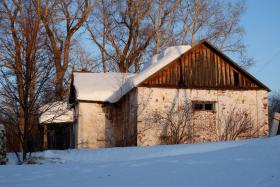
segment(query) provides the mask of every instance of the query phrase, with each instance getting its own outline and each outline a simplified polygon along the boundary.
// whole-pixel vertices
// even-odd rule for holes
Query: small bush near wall
[[[255,124],[255,123],[252,118],[250,112],[246,110],[238,108],[232,108],[227,115],[221,116],[221,119],[219,119],[219,123],[223,125],[220,128],[221,131],[219,137],[220,141],[229,141],[241,139],[246,139],[250,138],[259,137],[261,129],[264,128],[264,124]]]

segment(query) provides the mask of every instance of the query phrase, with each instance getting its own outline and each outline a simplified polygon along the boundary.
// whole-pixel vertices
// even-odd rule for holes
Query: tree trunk
[[[101,50],[102,62],[103,72],[106,73],[107,72],[106,61],[106,55],[104,51],[105,50]]]
[[[55,79],[55,94],[56,100],[60,101],[63,100],[64,92],[63,86],[63,82],[65,71],[61,65],[62,58],[61,57],[61,52],[56,50],[56,51],[53,52],[54,58],[54,63],[56,72]],[[64,58],[63,60],[65,60]]]
[[[124,63],[119,63],[119,69],[120,73],[125,73],[129,70],[127,70]]]
[[[63,86],[63,82],[65,71],[61,68],[60,68],[56,70],[56,74],[55,87],[55,95],[57,100],[59,101],[63,100],[64,92]]]
[[[191,46],[192,48],[195,44],[195,34],[196,33],[192,32],[191,37]]]

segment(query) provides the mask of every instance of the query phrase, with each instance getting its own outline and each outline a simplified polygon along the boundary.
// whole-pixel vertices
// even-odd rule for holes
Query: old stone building
[[[76,147],[81,148],[85,147],[89,148],[123,146],[135,146],[156,145],[166,143],[166,139],[170,138],[172,129],[182,125],[177,132],[185,137],[183,143],[193,143],[266,136],[268,132],[268,95],[269,89],[216,48],[205,40],[193,47],[187,46],[179,46],[167,48],[163,53],[153,56],[151,63],[145,65],[144,70],[138,74],[110,73],[95,73],[73,72],[69,102],[74,110],[74,138]],[[187,106],[188,110],[183,109]]]

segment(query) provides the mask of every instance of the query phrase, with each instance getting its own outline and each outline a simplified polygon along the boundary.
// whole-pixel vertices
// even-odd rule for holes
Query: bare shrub
[[[161,137],[161,142],[164,144],[181,144],[189,142],[192,138],[191,111],[192,113],[190,102],[188,102],[185,98],[185,101],[181,104],[174,101],[171,105],[170,109],[165,112],[156,110],[157,111],[152,112],[151,117],[149,117],[153,120],[151,120],[152,124],[162,127],[163,131]]]
[[[241,109],[234,107],[234,108],[230,110],[228,115],[224,115],[219,119],[219,123],[223,125],[223,127],[220,127],[221,131],[222,131],[219,136],[219,139],[222,141],[235,140],[240,139],[244,139],[253,137],[257,136],[259,131],[263,126],[255,124],[252,119],[249,111]]]

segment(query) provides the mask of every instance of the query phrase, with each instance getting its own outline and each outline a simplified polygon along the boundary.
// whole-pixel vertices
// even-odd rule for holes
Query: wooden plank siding
[[[212,46],[207,42],[201,42],[196,46],[191,49],[180,57],[141,83],[140,86],[149,87],[161,87],[184,88],[218,89],[269,89],[262,84],[249,74]],[[238,72],[238,80],[235,81],[234,72]]]
[[[137,110],[136,89],[134,89],[122,97],[121,100],[116,103],[113,104],[109,103],[105,103],[103,106],[106,108],[107,112],[107,118],[112,124],[112,133],[114,137],[112,137],[113,141],[109,146],[123,147],[128,146],[136,146],[137,144]]]

